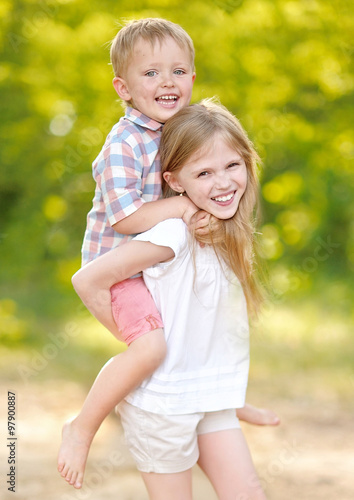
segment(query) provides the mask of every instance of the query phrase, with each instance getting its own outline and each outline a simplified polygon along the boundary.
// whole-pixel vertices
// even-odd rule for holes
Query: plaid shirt
[[[134,235],[125,235],[117,233],[111,226],[133,213],[141,207],[143,203],[159,199],[161,194],[161,174],[158,154],[162,125],[134,109],[128,107],[125,115],[111,130],[101,151],[93,163],[93,176],[96,182],[95,194],[93,200],[93,206],[87,217],[87,225],[82,248],[82,265],[87,263],[122,243],[130,240]]]

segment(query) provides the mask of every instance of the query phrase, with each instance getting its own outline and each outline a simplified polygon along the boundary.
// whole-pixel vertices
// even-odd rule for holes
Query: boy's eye
[[[173,72],[177,75],[181,75],[185,74],[185,71],[181,69],[177,69]]]
[[[158,73],[154,70],[151,70],[145,73],[145,76],[152,77],[156,75]]]
[[[198,177],[203,177],[208,175],[208,172],[206,171],[202,171],[204,172],[200,172],[198,175]]]

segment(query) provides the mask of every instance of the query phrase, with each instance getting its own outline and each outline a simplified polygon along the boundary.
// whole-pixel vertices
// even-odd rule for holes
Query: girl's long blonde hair
[[[222,259],[232,270],[240,281],[244,291],[249,309],[253,311],[257,311],[261,301],[261,293],[255,275],[254,234],[255,236],[256,217],[258,213],[258,199],[259,187],[257,175],[257,163],[259,158],[250,140],[238,120],[224,107],[213,99],[206,99],[199,104],[195,104],[184,108],[166,122],[163,129],[160,147],[160,152],[162,173],[167,172],[178,172],[194,154],[203,149],[207,152],[208,145],[212,145],[212,140],[216,134],[220,134],[229,146],[234,149],[241,155],[245,162],[247,170],[247,184],[246,189],[239,203],[238,209],[232,218],[225,220],[218,220],[217,224],[213,224],[211,216],[209,235],[201,237],[195,234],[196,239],[205,244],[209,244],[213,246],[218,257]],[[166,198],[177,194],[163,179],[163,193]]]

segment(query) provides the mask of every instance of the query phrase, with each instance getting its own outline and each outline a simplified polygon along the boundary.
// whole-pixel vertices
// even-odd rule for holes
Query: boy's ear
[[[170,187],[176,192],[178,193],[182,193],[185,191],[183,187],[181,185],[178,180],[172,172],[164,172],[163,175],[164,180],[165,180]]]
[[[113,80],[113,85],[117,93],[121,99],[125,101],[129,101],[131,100],[131,96],[128,89],[127,84],[125,80],[119,77],[115,77]]]

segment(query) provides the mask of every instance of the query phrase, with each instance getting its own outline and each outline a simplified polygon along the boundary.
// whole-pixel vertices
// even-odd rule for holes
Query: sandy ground
[[[75,490],[62,480],[56,470],[56,456],[60,441],[61,426],[67,417],[79,407],[85,395],[85,389],[73,383],[48,381],[40,384],[16,387],[10,382],[1,384],[1,434],[0,463],[1,469],[0,498],[22,500],[148,500],[142,480],[136,470],[123,441],[118,419],[113,415],[108,418],[102,427],[91,450],[86,476],[86,484],[82,490]],[[278,428],[261,428],[248,425],[243,426],[256,466],[269,499],[276,500],[352,500],[354,496],[354,457],[353,436],[354,426],[353,415],[336,401],[329,401],[324,406],[322,401],[295,401],[276,398],[266,403],[278,411],[283,421]],[[8,390],[15,390],[17,399],[16,492],[7,492],[6,475],[9,470],[6,425]],[[216,496],[202,472],[196,467],[194,471],[194,500],[216,500]],[[257,395],[252,395],[254,403]]]

